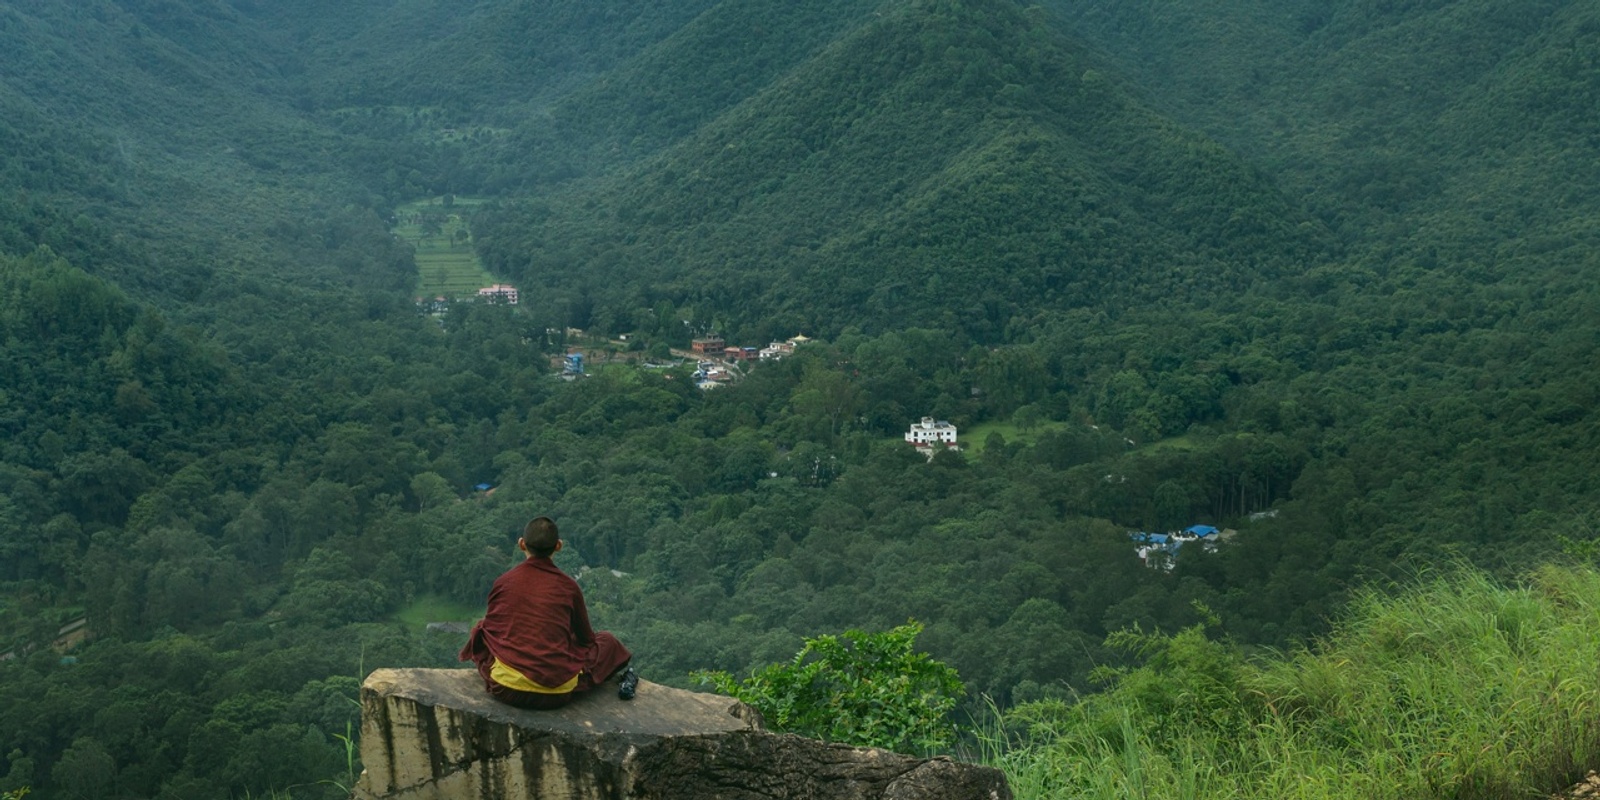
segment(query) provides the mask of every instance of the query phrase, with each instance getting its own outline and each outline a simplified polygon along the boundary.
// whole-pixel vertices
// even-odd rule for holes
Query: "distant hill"
[[[680,0],[666,3],[635,0],[490,0],[465,5],[445,0],[409,0],[399,3],[370,0],[333,4],[302,0],[236,3],[242,13],[278,35],[279,48],[293,53],[297,82],[307,105],[322,110],[358,107],[429,106],[500,123],[536,111],[590,78],[607,71],[693,20],[715,0]]]
[[[1529,238],[1555,246],[1596,212],[1592,166],[1600,155],[1594,115],[1600,78],[1594,56],[1600,13],[1592,5],[1561,0],[1508,4],[1488,2],[1202,2],[1176,6],[1092,1],[1047,3],[1069,30],[1093,43],[1163,109],[1225,141],[1279,180],[1286,190],[1381,262],[1398,249],[1413,256],[1479,259],[1492,244]]]
[[[327,254],[360,237],[352,231],[331,235],[334,228],[371,225],[364,234],[387,238],[370,207],[382,204],[384,172],[369,167],[407,155],[406,146],[339,132],[297,109],[292,53],[280,48],[275,30],[223,3],[89,3],[77,4],[0,4],[0,175],[22,194],[0,198],[0,246],[19,256],[44,243],[71,263],[169,311],[187,308],[208,291],[205,318],[214,318],[216,305],[244,285],[276,291],[325,290],[357,283],[395,287],[393,252],[381,246],[341,265]]]
[[[509,213],[484,228],[480,241],[491,265],[556,300],[582,294],[623,313],[664,299],[679,304],[711,304],[747,334],[931,325],[961,329],[986,340],[1000,337],[1010,316],[1046,308],[1205,302],[1333,256],[1332,236],[1279,195],[1270,182],[1225,149],[1149,111],[1102,71],[1103,65],[1010,1],[888,3],[870,20],[659,155],[635,167]]]
[[[691,20],[612,69],[575,88],[538,113],[521,120],[493,160],[490,188],[525,191],[530,184],[550,184],[599,173],[656,153],[686,137],[812,57],[841,34],[871,19],[882,0],[822,0],[802,4],[775,0],[713,3]]]

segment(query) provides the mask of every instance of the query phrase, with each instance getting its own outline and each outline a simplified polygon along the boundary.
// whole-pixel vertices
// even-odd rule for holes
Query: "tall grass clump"
[[[1362,595],[1328,637],[1307,648],[1253,660],[1196,627],[1171,636],[1127,633],[1112,637],[1144,660],[1136,669],[1107,672],[1108,690],[1077,700],[1026,704],[999,714],[984,739],[987,760],[1006,771],[1019,798],[1405,798],[1534,798],[1571,784],[1600,762],[1600,574],[1590,567],[1550,567],[1533,572],[1520,586],[1506,587],[1469,568],[1427,581],[1398,596]]]

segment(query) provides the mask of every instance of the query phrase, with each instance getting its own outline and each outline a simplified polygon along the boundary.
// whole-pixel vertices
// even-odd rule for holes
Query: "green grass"
[[[429,297],[435,296],[460,297],[473,296],[479,288],[493,284],[497,281],[483,266],[475,253],[464,217],[474,207],[483,204],[484,199],[456,197],[448,208],[440,197],[411,203],[397,209],[396,215],[400,222],[393,229],[393,233],[413,246],[418,273],[417,295]],[[427,214],[439,217],[438,231],[428,231],[418,218]]]
[[[1121,674],[1112,690],[1075,702],[1025,704],[1002,714],[984,737],[986,761],[1006,771],[1018,798],[1307,798],[1459,798],[1463,800],[1541,797],[1572,784],[1600,760],[1600,575],[1594,568],[1545,567],[1522,586],[1508,589],[1471,570],[1429,582],[1395,599],[1370,595],[1356,602],[1346,622],[1317,647],[1250,662],[1194,629],[1172,637],[1128,636],[1150,660],[1144,667]]]
[[[1055,421],[1043,421],[1025,432],[1012,421],[989,421],[974,426],[968,430],[959,430],[959,440],[963,448],[973,455],[982,454],[986,440],[991,433],[999,433],[1007,443],[1021,443],[1029,445],[1035,444],[1041,435],[1048,432],[1067,428],[1070,423]]]
[[[1202,440],[1192,435],[1185,434],[1180,436],[1165,438],[1150,442],[1143,447],[1150,451],[1193,451],[1199,449],[1202,445]]]
[[[1010,421],[989,421],[961,430],[960,437],[961,446],[974,457],[983,452],[986,440],[991,433],[999,433],[1007,443],[1020,443],[1031,446],[1043,435],[1050,432],[1068,429],[1073,423],[1046,420],[1025,431]],[[1193,435],[1184,435],[1160,439],[1143,445],[1139,449],[1151,451],[1194,451],[1202,446],[1201,440]]]
[[[483,615],[484,607],[480,605],[471,605],[459,603],[436,595],[426,595],[416,598],[412,603],[395,614],[395,618],[408,627],[422,631],[429,622],[457,621],[475,621]]]

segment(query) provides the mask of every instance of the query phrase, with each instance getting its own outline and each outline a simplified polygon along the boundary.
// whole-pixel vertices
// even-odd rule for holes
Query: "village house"
[[[702,338],[697,338],[692,341],[692,351],[698,355],[719,355],[723,353],[725,349],[725,342],[722,338],[714,336]]]
[[[1144,566],[1171,569],[1174,564],[1173,560],[1179,545],[1173,542],[1169,534],[1139,532],[1129,532],[1130,539],[1135,543],[1135,551]]]
[[[692,378],[696,386],[703,390],[714,389],[729,382],[733,379],[733,375],[713,361],[700,361]]]

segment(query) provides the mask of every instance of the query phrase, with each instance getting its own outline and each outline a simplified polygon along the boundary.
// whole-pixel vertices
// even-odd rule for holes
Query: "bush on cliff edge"
[[[770,665],[740,683],[727,672],[697,672],[696,678],[758,709],[773,729],[854,745],[879,747],[906,753],[925,753],[949,747],[957,734],[949,715],[965,692],[956,670],[912,648],[922,625],[913,622],[877,634],[852,629],[839,636],[824,635],[809,639],[790,663]]]

